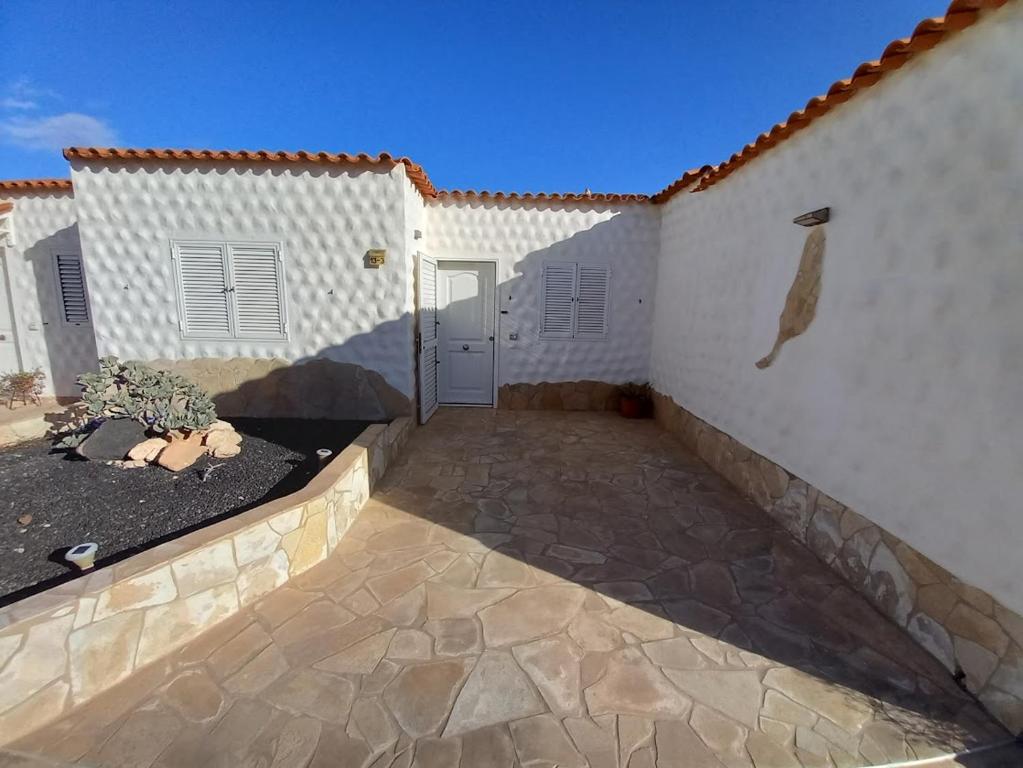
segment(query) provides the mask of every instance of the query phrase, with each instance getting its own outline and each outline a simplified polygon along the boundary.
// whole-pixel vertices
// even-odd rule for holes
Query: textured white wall
[[[655,207],[641,204],[608,205],[466,201],[447,199],[430,203],[427,209],[429,228],[423,251],[438,259],[497,259],[499,305],[509,313],[499,315],[499,384],[591,379],[620,383],[631,380],[646,380],[649,374],[650,333],[657,252],[659,211]],[[608,338],[603,341],[539,340],[540,278],[545,261],[573,261],[612,265]],[[508,334],[518,332],[518,341],[511,341]]]
[[[987,590],[1017,611],[1023,610],[1023,527],[1020,516],[1023,487],[1023,231],[1019,207],[1023,189],[1023,139],[1018,110],[1023,96],[1023,4],[1013,4],[895,74],[705,192],[678,195],[664,208],[652,362],[653,384],[689,410],[887,528],[966,581]],[[795,215],[826,205],[832,206],[817,316],[807,333],[787,343],[773,366],[760,372],[753,363],[770,350],[807,231],[790,223]]]
[[[245,356],[299,359],[321,355],[375,370],[406,395],[412,394],[410,260],[404,228],[404,188],[408,183],[401,165],[389,171],[315,166],[238,166],[135,163],[104,165],[76,162],[71,165],[81,234],[91,292],[99,353],[141,359]],[[169,246],[171,239],[199,237],[281,241],[285,260],[289,340],[280,342],[182,340],[179,330],[174,271]],[[376,270],[364,264],[367,249],[387,248],[387,265]]]
[[[78,374],[96,367],[96,348],[92,325],[75,326],[63,324],[53,265],[54,255],[81,254],[72,192],[49,192],[25,192],[0,194],[0,200],[14,202],[15,247],[6,249],[6,260],[15,317],[17,343],[23,369],[30,370],[40,367],[46,374],[46,394],[69,396],[79,394],[75,380]]]

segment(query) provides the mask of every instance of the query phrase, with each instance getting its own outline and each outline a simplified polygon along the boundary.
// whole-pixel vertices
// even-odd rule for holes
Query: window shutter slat
[[[541,338],[573,338],[574,298],[576,286],[576,265],[572,263],[550,263],[543,266],[541,300],[541,321],[540,334]]]
[[[285,322],[282,299],[281,266],[276,246],[266,244],[230,244],[232,277],[237,316],[237,336],[242,337],[269,338],[283,338],[285,334]]]
[[[78,254],[55,256],[58,287],[60,295],[63,318],[66,323],[73,324],[83,324],[89,322],[89,314],[81,258]]]
[[[602,339],[606,337],[607,329],[610,268],[603,265],[579,265],[578,283],[577,319],[575,337],[581,339]]]
[[[186,335],[201,337],[230,337],[232,333],[228,291],[226,256],[224,245],[218,244],[207,244],[190,243],[176,245],[183,315],[183,329]]]

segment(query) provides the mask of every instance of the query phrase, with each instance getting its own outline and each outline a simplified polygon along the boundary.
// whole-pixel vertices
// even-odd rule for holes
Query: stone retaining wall
[[[505,384],[500,387],[498,393],[498,408],[513,410],[570,410],[593,411],[617,411],[619,406],[619,386],[597,381],[583,380],[578,381]]]
[[[1023,730],[1023,618],[995,601],[989,594],[964,583],[884,529],[684,409],[667,396],[654,393],[656,420],[739,490],[775,518],[787,530],[873,602],[878,609],[905,630],[964,683],[996,717],[1015,734]]]
[[[413,421],[401,417],[386,425],[371,425],[302,490],[184,536],[113,565],[0,609],[0,744],[7,743],[64,714],[202,633],[326,558],[333,551],[368,498],[377,481],[404,446]]]

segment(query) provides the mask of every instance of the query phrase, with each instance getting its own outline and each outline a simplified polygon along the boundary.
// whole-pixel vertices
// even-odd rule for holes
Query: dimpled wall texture
[[[6,249],[6,264],[15,317],[16,337],[23,370],[41,368],[46,374],[46,394],[69,396],[79,393],[74,379],[83,371],[93,369],[96,364],[96,347],[92,327],[88,325],[68,325],[63,322],[53,263],[56,255],[81,254],[73,197],[70,191],[56,192],[19,192],[0,195],[0,200],[14,202],[15,247]]]
[[[653,295],[658,244],[659,209],[642,203],[613,206],[583,203],[509,202],[440,199],[429,204],[427,210],[429,229],[425,251],[437,259],[497,259],[500,310],[497,337],[500,341],[498,384],[554,382],[590,379],[615,383],[648,378]],[[539,340],[540,280],[544,263],[549,260],[611,265],[609,329],[606,341]],[[508,338],[517,332],[518,340]]]
[[[412,395],[412,324],[411,269],[404,226],[403,186],[408,184],[402,165],[390,170],[312,166],[239,166],[130,163],[101,166],[75,160],[72,166],[81,236],[93,298],[96,336],[100,355],[115,354],[123,358],[282,357],[293,361],[321,355],[375,370],[406,395]],[[170,254],[171,239],[271,240],[282,244],[290,338],[286,341],[184,340],[179,332],[175,274]],[[366,266],[366,251],[387,248],[387,263],[379,269]]]
[[[1023,495],[1023,343],[1023,274],[1020,270],[1019,198],[1023,164],[1017,115],[1023,67],[1018,45],[1023,35],[1023,4],[1010,4],[943,45],[934,55],[923,56],[706,192],[677,195],[664,209],[652,362],[653,384],[689,411],[895,534],[966,582],[982,588],[1017,612],[1023,611],[1023,560],[1020,556],[1019,502]],[[806,333],[788,343],[770,368],[760,371],[753,365],[773,343],[780,312],[798,264],[806,230],[790,223],[795,215],[831,205],[818,315]]]

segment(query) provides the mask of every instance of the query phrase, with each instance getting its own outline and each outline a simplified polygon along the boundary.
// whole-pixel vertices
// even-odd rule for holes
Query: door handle
[[[470,348],[471,347],[467,344],[463,344],[462,347],[463,351],[468,351]]]
[[[492,342],[495,340],[494,336],[489,336],[488,339],[488,341]]]

